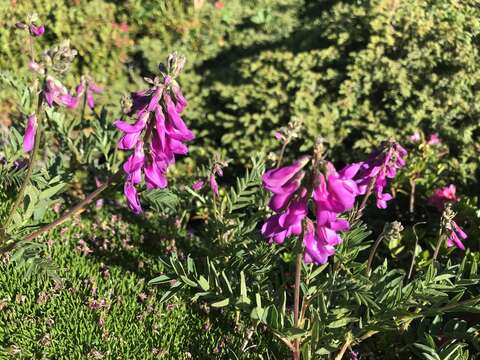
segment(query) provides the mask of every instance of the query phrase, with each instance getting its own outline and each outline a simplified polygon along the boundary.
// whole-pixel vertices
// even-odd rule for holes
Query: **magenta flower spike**
[[[360,164],[360,169],[354,178],[358,186],[359,194],[363,195],[367,193],[368,188],[373,180],[373,190],[377,200],[377,208],[387,208],[387,202],[393,198],[390,193],[384,193],[384,190],[387,185],[387,179],[393,179],[400,168],[404,167],[406,163],[405,158],[407,155],[407,151],[396,142],[389,142],[387,146],[380,151],[376,152],[366,161]]]
[[[143,173],[147,189],[157,189],[164,188],[168,185],[166,174],[169,166],[175,163],[175,156],[180,155],[185,155],[189,152],[184,142],[192,140],[194,136],[181,117],[179,109],[183,110],[186,105],[186,101],[181,93],[180,87],[173,77],[162,73],[162,76],[147,80],[152,86],[148,89],[130,94],[131,106],[124,110],[125,115],[134,119],[133,123],[128,122],[124,119],[115,120],[114,124],[123,134],[118,144],[118,148],[124,150],[134,150],[122,167],[126,174],[125,193],[129,206],[136,214],[142,211],[135,186],[141,184]],[[93,95],[101,92],[101,88],[91,80],[84,82],[84,89],[80,88],[79,91],[86,91],[88,105],[93,108],[94,104]],[[178,68],[176,64],[182,62],[182,58],[171,55],[170,67],[175,68],[175,74],[178,74]]]
[[[37,119],[35,114],[31,114],[28,118],[24,136],[23,141],[23,147],[24,151],[28,153],[28,152],[32,151],[35,143],[36,132],[37,128]]]

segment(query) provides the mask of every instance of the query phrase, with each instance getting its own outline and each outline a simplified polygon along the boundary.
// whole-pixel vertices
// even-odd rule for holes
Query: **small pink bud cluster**
[[[177,82],[169,76],[164,75],[149,82],[153,85],[149,89],[131,94],[132,104],[126,115],[133,117],[136,121],[132,124],[120,119],[115,122],[115,126],[122,131],[123,135],[118,144],[118,148],[124,150],[134,150],[122,167],[126,174],[124,192],[131,210],[139,214],[142,210],[136,187],[142,182],[142,177],[144,173],[147,189],[163,188],[167,186],[166,172],[169,166],[174,163],[176,155],[184,155],[188,153],[188,148],[183,142],[192,140],[195,136],[187,127],[180,115],[188,103],[185,99]]]

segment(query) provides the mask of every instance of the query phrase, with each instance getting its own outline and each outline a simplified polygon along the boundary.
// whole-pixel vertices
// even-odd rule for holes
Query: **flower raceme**
[[[358,187],[353,178],[361,165],[357,164],[348,166],[337,173],[332,163],[326,162],[326,175],[321,174],[316,178],[313,190],[309,192],[302,182],[305,176],[304,166],[309,162],[309,157],[303,157],[292,164],[281,168],[267,171],[262,178],[264,187],[273,194],[268,206],[277,213],[268,218],[262,228],[262,234],[271,241],[281,245],[289,235],[299,235],[304,231],[304,243],[305,249],[304,262],[322,264],[326,262],[329,256],[335,254],[334,246],[340,244],[342,240],[336,231],[348,231],[349,225],[346,220],[337,218],[339,214],[353,207],[355,198],[358,194]],[[313,196],[316,212],[316,228],[312,220],[307,218],[308,210],[308,199]],[[306,220],[305,229],[302,230],[304,220]]]
[[[335,252],[335,247],[341,243],[342,239],[339,233],[349,230],[350,226],[348,221],[339,216],[343,213],[352,209],[358,196],[368,194],[374,190],[377,198],[377,207],[386,208],[388,200],[392,198],[390,194],[384,193],[388,178],[394,178],[398,170],[405,165],[406,150],[396,143],[390,141],[389,145],[364,162],[349,164],[338,172],[332,163],[324,160],[324,173],[319,173],[315,168],[308,177],[304,166],[310,161],[310,157],[302,157],[290,165],[267,171],[262,178],[264,188],[271,192],[272,196],[269,202],[269,207],[275,214],[267,218],[261,229],[262,234],[272,243],[282,244],[288,236],[303,234],[303,243],[305,248],[304,262],[309,263],[324,264]],[[315,221],[308,218],[308,202],[312,198],[315,209]],[[312,179],[310,185],[303,185],[304,178]]]
[[[90,78],[85,78],[87,77],[82,76],[81,82],[76,88],[76,95],[75,100],[76,102],[75,107],[77,106],[83,96],[85,96],[86,100],[86,104],[93,110],[95,106],[94,94],[98,94],[102,93],[102,88]]]
[[[407,151],[402,146],[395,142],[388,142],[381,151],[373,153],[367,161],[362,163],[358,173],[355,177],[359,189],[359,193],[363,195],[370,191],[374,191],[377,199],[377,207],[384,209],[387,207],[387,201],[392,200],[392,195],[384,192],[388,179],[392,179],[395,177],[398,170],[405,166],[406,162]]]
[[[169,166],[174,163],[176,155],[185,155],[189,152],[184,142],[192,140],[195,136],[187,127],[180,115],[187,104],[179,85],[171,76],[162,73],[162,77],[148,81],[152,86],[147,90],[131,93],[131,104],[124,114],[134,118],[135,123],[129,123],[119,118],[114,125],[124,133],[118,144],[118,148],[124,150],[134,150],[122,167],[126,175],[124,192],[131,210],[139,214],[142,210],[136,187],[142,182],[142,175],[144,175],[147,189],[163,188],[167,186],[166,172]],[[174,66],[173,73],[178,74],[179,69]],[[172,62],[172,57],[177,55],[171,55],[168,61]]]

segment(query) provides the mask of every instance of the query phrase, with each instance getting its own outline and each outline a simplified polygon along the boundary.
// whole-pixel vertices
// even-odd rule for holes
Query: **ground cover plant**
[[[4,111],[0,136],[0,220],[1,287],[0,294],[0,352],[4,357],[43,358],[408,359],[471,359],[480,353],[478,318],[480,302],[478,268],[480,212],[478,205],[478,120],[476,104],[479,10],[475,3],[396,1],[355,2],[263,1],[126,2],[117,5],[97,0],[94,7],[51,0],[33,6],[15,2],[3,12],[12,16],[0,35],[6,50],[0,78]],[[97,23],[108,23],[114,31],[107,31]]]

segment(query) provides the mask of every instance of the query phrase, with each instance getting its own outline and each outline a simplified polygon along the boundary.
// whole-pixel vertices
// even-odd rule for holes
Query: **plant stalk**
[[[294,325],[297,329],[299,327],[299,323],[300,295],[300,288],[301,280],[302,266],[303,256],[302,251],[303,231],[302,234],[299,238],[299,242],[297,245],[297,251],[298,251],[296,259],[295,276],[294,299]],[[300,360],[300,339],[296,338],[294,342],[294,349],[295,347],[294,356],[294,360]]]
[[[60,225],[75,215],[79,214],[84,211],[86,206],[88,205],[112,184],[115,183],[122,173],[122,170],[120,170],[108,178],[106,182],[99,187],[93,192],[80,202],[65,212],[56,220],[51,223],[44,226],[25,237],[24,240],[30,241],[34,239],[42,234],[47,232]],[[0,249],[0,254],[12,250],[19,242],[14,242]]]
[[[42,131],[42,112],[43,98],[41,92],[39,92],[38,97],[37,106],[35,114],[37,118],[37,127],[34,142],[34,147],[30,156],[27,171],[20,189],[18,193],[15,201],[5,222],[4,229],[6,230],[9,226],[17,209],[23,201],[26,189],[30,182],[34,167],[36,159],[38,155],[39,150]],[[42,88],[43,90],[44,85],[43,83]]]
[[[441,246],[441,245],[443,241],[443,230],[441,225],[439,231],[438,239],[433,256],[432,260],[434,261],[437,259]]]
[[[366,271],[366,275],[369,276],[371,271],[371,266],[373,262],[374,256],[377,250],[379,245],[383,239],[384,237],[383,232],[376,240],[370,252],[367,264]]]

